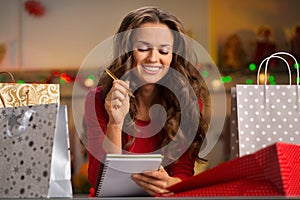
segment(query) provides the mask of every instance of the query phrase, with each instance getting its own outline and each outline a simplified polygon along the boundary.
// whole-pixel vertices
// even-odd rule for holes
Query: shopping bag
[[[9,107],[24,106],[42,104],[56,103],[60,103],[60,91],[59,84],[43,84],[35,83],[31,84],[27,83],[15,83],[14,78],[12,74],[8,72],[0,72],[1,73],[7,73],[11,76],[12,82],[10,83],[0,83],[0,107]]]
[[[298,66],[296,59],[290,54],[283,52],[278,52],[266,58],[259,67],[257,78],[257,85],[236,85],[236,88],[232,90],[231,99],[232,97],[232,109],[231,126],[232,144],[231,149],[233,157],[247,155],[278,141],[296,144],[300,144],[300,128],[299,124],[300,116],[300,94],[298,82],[299,80],[299,70],[296,66],[297,75],[297,80],[295,85],[292,84],[290,67],[284,56],[290,56],[294,59],[295,65]],[[274,58],[283,60],[286,64],[289,74],[289,85],[268,85],[265,78],[265,84],[261,85],[259,83],[259,76],[261,67],[265,64],[265,77],[267,77],[267,69],[269,60]]]
[[[0,108],[0,163],[0,198],[34,198],[57,197],[72,197],[72,191],[70,179],[70,158],[66,112],[66,107],[55,104],[46,104],[42,105],[27,106]]]
[[[68,124],[67,105],[60,105],[59,107],[55,132],[54,137],[51,165],[50,176],[50,184],[49,188],[48,197],[73,197],[72,191],[71,176],[71,163],[70,148],[69,137]]]
[[[192,197],[215,196],[233,196],[240,197],[244,196],[277,197],[281,196],[290,197],[300,197],[300,164],[300,145],[279,142],[268,146],[254,153],[237,158],[226,162],[195,176],[194,176],[168,188],[174,194],[169,197]],[[157,196],[164,196],[164,194],[157,194]]]

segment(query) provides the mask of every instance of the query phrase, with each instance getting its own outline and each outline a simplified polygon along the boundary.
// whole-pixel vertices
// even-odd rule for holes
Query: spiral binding
[[[100,169],[98,173],[96,188],[96,190],[94,191],[96,191],[95,195],[96,197],[100,197],[102,187],[102,183],[103,185],[105,175],[107,172],[109,162],[110,161],[105,159],[105,162],[102,170]]]

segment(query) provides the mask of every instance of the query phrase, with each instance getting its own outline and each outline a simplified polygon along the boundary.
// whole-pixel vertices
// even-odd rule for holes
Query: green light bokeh
[[[253,80],[251,79],[247,79],[246,82],[246,84],[250,84],[249,85],[253,83]]]
[[[204,70],[202,72],[202,76],[204,77],[208,77],[208,71]]]
[[[252,64],[249,64],[249,70],[251,71],[255,71],[256,69],[256,65],[254,63],[250,63]]]

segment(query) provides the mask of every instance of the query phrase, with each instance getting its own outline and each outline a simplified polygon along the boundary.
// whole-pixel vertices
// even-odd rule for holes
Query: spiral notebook
[[[158,170],[161,164],[163,156],[160,154],[107,154],[106,157],[104,167],[100,177],[98,177],[98,183],[96,189],[96,197],[114,197],[143,196],[147,196],[147,193],[131,179],[131,173],[140,173],[146,170]]]

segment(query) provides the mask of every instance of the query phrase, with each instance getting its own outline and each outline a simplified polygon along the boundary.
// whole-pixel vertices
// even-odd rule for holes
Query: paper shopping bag
[[[296,68],[297,72],[297,85],[291,85],[291,71],[287,62],[282,56],[291,55],[283,52],[279,52],[272,55],[262,62],[266,61],[265,72],[265,78],[267,75],[267,65],[269,60],[274,58],[278,59],[279,58],[285,61],[288,67],[290,83],[287,85],[266,85],[266,79],[264,85],[237,85],[236,88],[236,93],[232,90],[232,105],[234,110],[235,96],[236,94],[236,110],[232,112],[232,127],[231,132],[233,136],[232,141],[232,153],[240,156],[252,153],[260,149],[279,141],[296,144],[300,144],[300,131],[299,127],[300,115],[300,92],[298,83],[299,77],[298,67]],[[261,64],[258,71],[258,77],[260,72]],[[297,61],[295,60],[296,65],[298,65]],[[236,115],[236,120],[233,119]]]
[[[0,171],[0,198],[37,198],[54,197],[56,192],[59,197],[61,194],[57,187],[50,190],[53,181],[58,183],[64,175],[65,183],[61,190],[65,188],[66,196],[71,196],[70,177],[70,171],[69,159],[67,131],[62,127],[67,125],[59,123],[61,119],[60,114],[65,113],[65,107],[59,108],[58,104],[46,104],[42,105],[0,108],[1,115],[0,116]]]
[[[167,189],[174,193],[171,197],[192,197],[215,196],[235,196],[239,197],[246,196],[267,196],[276,197],[282,196],[289,197],[300,197],[300,145],[278,142],[274,144],[258,151],[252,154],[247,155],[228,161],[217,166],[202,173],[185,180]],[[163,194],[159,194],[156,196],[163,196]]]
[[[68,124],[67,105],[60,105],[59,107],[54,138],[53,150],[52,153],[50,177],[50,184],[48,193],[48,197],[72,197],[71,172],[71,165],[70,148],[69,137]]]
[[[26,84],[12,83],[0,83],[0,94],[1,96],[0,107],[8,107],[25,106],[41,104],[60,103],[60,91],[59,84],[36,84],[38,83],[33,84],[25,83]]]

